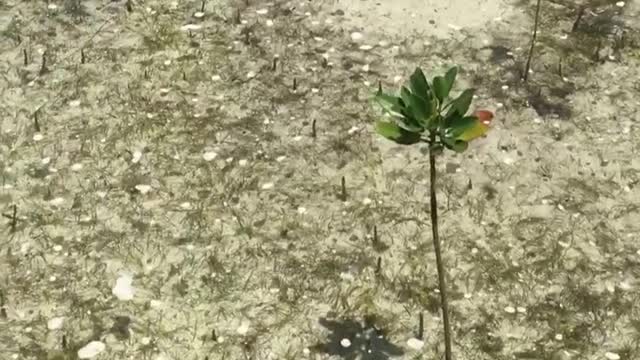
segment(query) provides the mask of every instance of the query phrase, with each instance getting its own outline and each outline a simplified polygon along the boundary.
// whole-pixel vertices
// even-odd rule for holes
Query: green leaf
[[[452,67],[446,72],[445,76],[438,76],[434,77],[433,82],[434,91],[436,96],[441,104],[448,97],[452,88],[457,75],[457,67]]]
[[[422,98],[412,93],[409,97],[409,107],[411,111],[418,123],[421,127],[426,128],[427,122],[431,115],[430,112],[430,108],[428,108],[428,103]]]
[[[458,133],[462,132],[468,128],[473,126],[477,120],[477,118],[470,116],[461,116],[456,112],[450,116],[446,118],[444,125],[444,129],[445,133],[455,137]]]
[[[392,114],[401,114],[403,109],[404,105],[399,97],[391,95],[378,91],[374,99],[383,109],[384,112]]]
[[[422,130],[424,129],[424,125],[423,125],[426,121],[426,105],[420,102],[420,98],[413,94],[411,92],[408,88],[403,86],[401,90],[401,98],[405,105],[403,115],[405,115],[403,122],[407,124],[411,127],[416,127]]]
[[[452,126],[452,124],[456,123],[458,120],[464,116],[459,115],[456,111],[452,111],[450,110],[447,115],[443,119],[440,128],[443,132],[449,130]]]
[[[439,101],[441,104],[448,95],[448,91],[446,81],[443,76],[437,76],[433,79],[433,83],[434,91],[436,97]]]
[[[424,128],[418,124],[417,124],[416,120],[408,116],[403,116],[401,117],[395,117],[393,118],[397,121],[397,125],[401,128],[409,132],[418,133],[422,133],[424,130]]]
[[[464,116],[467,112],[472,102],[475,89],[467,89],[462,92],[456,99],[451,102],[451,106],[448,111],[446,117],[448,117],[453,114],[456,113],[461,116]]]
[[[461,153],[467,150],[468,146],[468,143],[464,141],[460,140],[456,140],[454,144],[451,148],[452,150],[456,152]]]
[[[410,103],[411,91],[406,87],[404,85],[401,89],[400,94],[401,98],[405,105],[411,104]]]
[[[412,132],[406,130],[394,123],[385,121],[376,121],[376,132],[380,135],[399,144],[408,145],[417,143],[421,141],[421,134],[417,132]]]
[[[386,138],[393,139],[399,138],[401,135],[401,128],[397,124],[390,122],[378,120],[375,127],[378,134]]]
[[[483,135],[488,131],[489,127],[483,123],[475,116],[468,116],[464,117],[457,117],[453,118],[444,131],[446,137],[460,141],[469,142]]]
[[[446,137],[441,137],[441,140],[444,145],[449,149],[459,153],[463,152],[468,148],[468,144],[466,141],[454,139],[449,137],[444,136]]]
[[[426,101],[430,100],[431,96],[431,90],[427,80],[424,74],[420,68],[416,68],[414,72],[410,78],[410,86],[413,93],[418,96],[426,100]]]
[[[404,100],[400,97],[395,96],[384,93],[379,88],[374,99],[382,108],[384,112],[390,116],[399,123],[399,126],[410,132],[423,132],[423,127],[413,119],[410,111],[407,107]]]
[[[481,122],[482,121],[476,120],[472,126],[466,128],[464,131],[460,132],[456,135],[456,139],[461,140],[468,142],[480,137],[487,133],[489,129],[489,127]]]
[[[453,87],[453,85],[457,76],[458,69],[455,65],[447,71],[445,75],[445,80],[447,84],[448,88],[448,93]]]

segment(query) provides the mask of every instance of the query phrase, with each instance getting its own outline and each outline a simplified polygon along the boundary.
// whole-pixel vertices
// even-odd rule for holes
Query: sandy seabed
[[[640,4],[636,1],[542,1],[537,45],[527,83],[521,81],[535,16],[535,1],[207,1],[0,1],[0,212],[0,359],[441,359],[443,350],[437,281],[427,206],[428,160],[420,149],[397,146],[375,135],[372,125],[380,113],[369,101],[380,80],[385,89],[397,89],[418,65],[431,77],[456,64],[460,69],[454,94],[469,86],[477,89],[473,107],[493,110],[497,116],[487,137],[473,143],[467,152],[439,157],[440,226],[448,273],[456,359],[631,360],[640,358],[640,100]],[[424,339],[416,340],[419,314],[424,313]]]

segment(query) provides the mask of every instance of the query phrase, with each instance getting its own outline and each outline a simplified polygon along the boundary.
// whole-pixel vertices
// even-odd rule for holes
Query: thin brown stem
[[[436,191],[436,178],[437,176],[435,162],[435,154],[433,149],[429,149],[430,176],[430,214],[432,226],[432,233],[433,243],[436,259],[442,314],[444,330],[445,350],[445,360],[452,360],[451,337],[451,328],[449,320],[448,300],[446,288],[445,269],[442,258],[438,228],[438,217]],[[436,133],[430,134],[430,143],[434,145]]]
[[[531,44],[528,55],[527,60],[524,71],[524,73],[522,76],[522,80],[526,82],[527,81],[529,72],[534,49],[537,36],[537,32],[539,20],[539,14],[540,10],[541,0],[537,0],[535,17],[534,24],[534,29],[532,37]]]
[[[571,31],[573,32],[577,31],[580,25],[580,23],[582,19],[586,9],[583,5],[582,7],[579,8],[578,11],[577,17],[573,24],[572,29]]]

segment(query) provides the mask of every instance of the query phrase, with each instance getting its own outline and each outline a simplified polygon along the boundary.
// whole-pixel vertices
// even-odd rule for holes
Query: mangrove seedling
[[[436,76],[430,83],[420,68],[416,68],[410,78],[409,84],[401,88],[399,96],[384,93],[380,84],[374,99],[382,108],[387,117],[376,122],[376,133],[401,145],[427,144],[430,168],[430,212],[433,243],[436,259],[445,341],[445,360],[452,360],[451,334],[445,276],[445,268],[441,254],[438,224],[436,189],[436,156],[443,153],[445,149],[460,152],[466,151],[469,142],[484,135],[488,130],[494,113],[486,110],[478,110],[469,115],[467,113],[473,99],[474,89],[466,89],[453,99],[449,97],[458,72],[457,67],[452,67],[442,76]]]

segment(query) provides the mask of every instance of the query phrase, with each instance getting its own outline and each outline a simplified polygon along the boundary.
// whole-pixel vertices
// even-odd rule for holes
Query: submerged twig
[[[537,0],[535,17],[534,24],[534,29],[531,41],[531,45],[529,51],[526,64],[525,66],[524,73],[522,76],[522,80],[526,82],[527,81],[534,49],[536,40],[539,21],[539,14],[540,10],[541,0]]]

